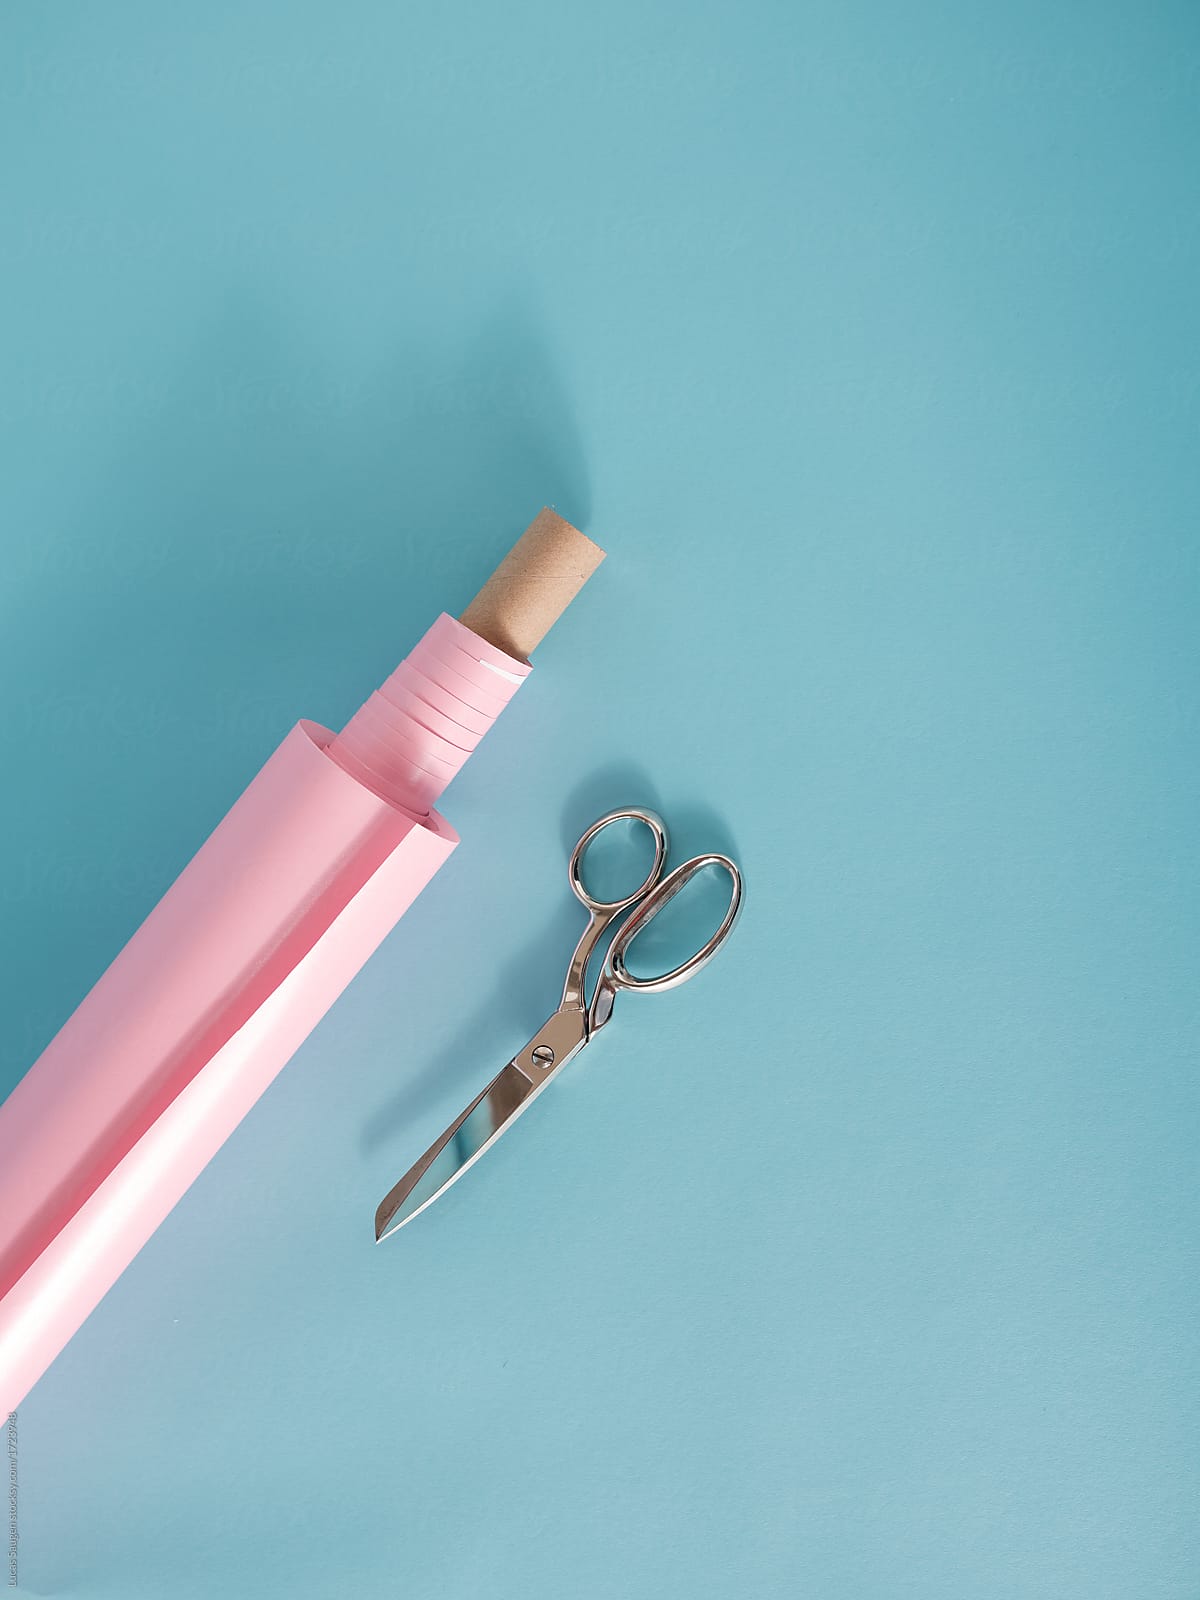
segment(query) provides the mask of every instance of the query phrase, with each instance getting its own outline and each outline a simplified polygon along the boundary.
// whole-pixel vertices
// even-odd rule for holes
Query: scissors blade
[[[557,1011],[521,1051],[496,1076],[402,1178],[379,1205],[375,1220],[376,1242],[380,1242],[424,1210],[477,1161],[524,1109],[534,1100],[554,1074],[587,1043],[587,1014],[575,1007]]]

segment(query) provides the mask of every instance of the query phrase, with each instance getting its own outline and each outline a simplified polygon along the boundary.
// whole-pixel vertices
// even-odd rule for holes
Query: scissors
[[[666,825],[654,811],[632,807],[611,812],[590,825],[574,847],[569,862],[569,884],[588,914],[588,921],[571,957],[558,1009],[401,1179],[379,1205],[375,1219],[376,1241],[381,1241],[424,1210],[471,1167],[556,1076],[607,1025],[620,990],[650,993],[671,989],[689,979],[714,956],[732,930],[741,908],[743,885],[739,867],[724,854],[705,854],[692,857],[664,875],[669,847]],[[663,974],[647,978],[634,975],[627,964],[631,945],[676,894],[699,873],[712,866],[726,872],[732,885],[728,907],[714,933],[686,959]],[[632,893],[612,901],[595,897],[584,883],[584,853],[605,830],[626,823],[644,824],[653,839],[654,857],[648,874]],[[630,913],[610,943],[590,1003],[585,992],[589,962],[600,943],[626,912]]]

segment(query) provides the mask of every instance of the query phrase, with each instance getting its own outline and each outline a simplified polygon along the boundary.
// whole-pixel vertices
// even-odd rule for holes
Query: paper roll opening
[[[527,659],[604,560],[606,552],[552,509],[544,507],[460,616],[461,623],[500,650],[522,661]]]

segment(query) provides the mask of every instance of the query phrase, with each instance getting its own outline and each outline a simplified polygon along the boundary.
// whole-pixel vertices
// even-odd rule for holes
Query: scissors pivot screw
[[[542,1044],[535,1047],[531,1053],[532,1059],[541,1065],[548,1066],[553,1064],[555,1057],[555,1052],[550,1046]]]

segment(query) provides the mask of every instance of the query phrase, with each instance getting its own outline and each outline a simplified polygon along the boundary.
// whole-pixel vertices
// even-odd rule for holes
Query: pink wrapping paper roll
[[[474,636],[445,616],[427,634],[465,668],[428,679],[438,692],[437,708],[406,691],[406,704],[379,715],[377,693],[337,737],[309,722],[295,727],[2,1107],[0,1115],[0,1415],[12,1411],[452,851],[458,836],[431,807],[530,669],[479,639],[473,660],[462,646]],[[444,709],[458,703],[472,726],[453,722]],[[455,702],[450,677],[474,700]],[[425,650],[426,673],[439,657]]]
[[[524,659],[602,560],[603,551],[550,510],[542,511],[468,609],[472,628],[444,614],[338,736],[307,722],[296,726],[0,1109],[0,1416],[13,1410],[451,852],[458,836],[432,808],[531,669]]]

